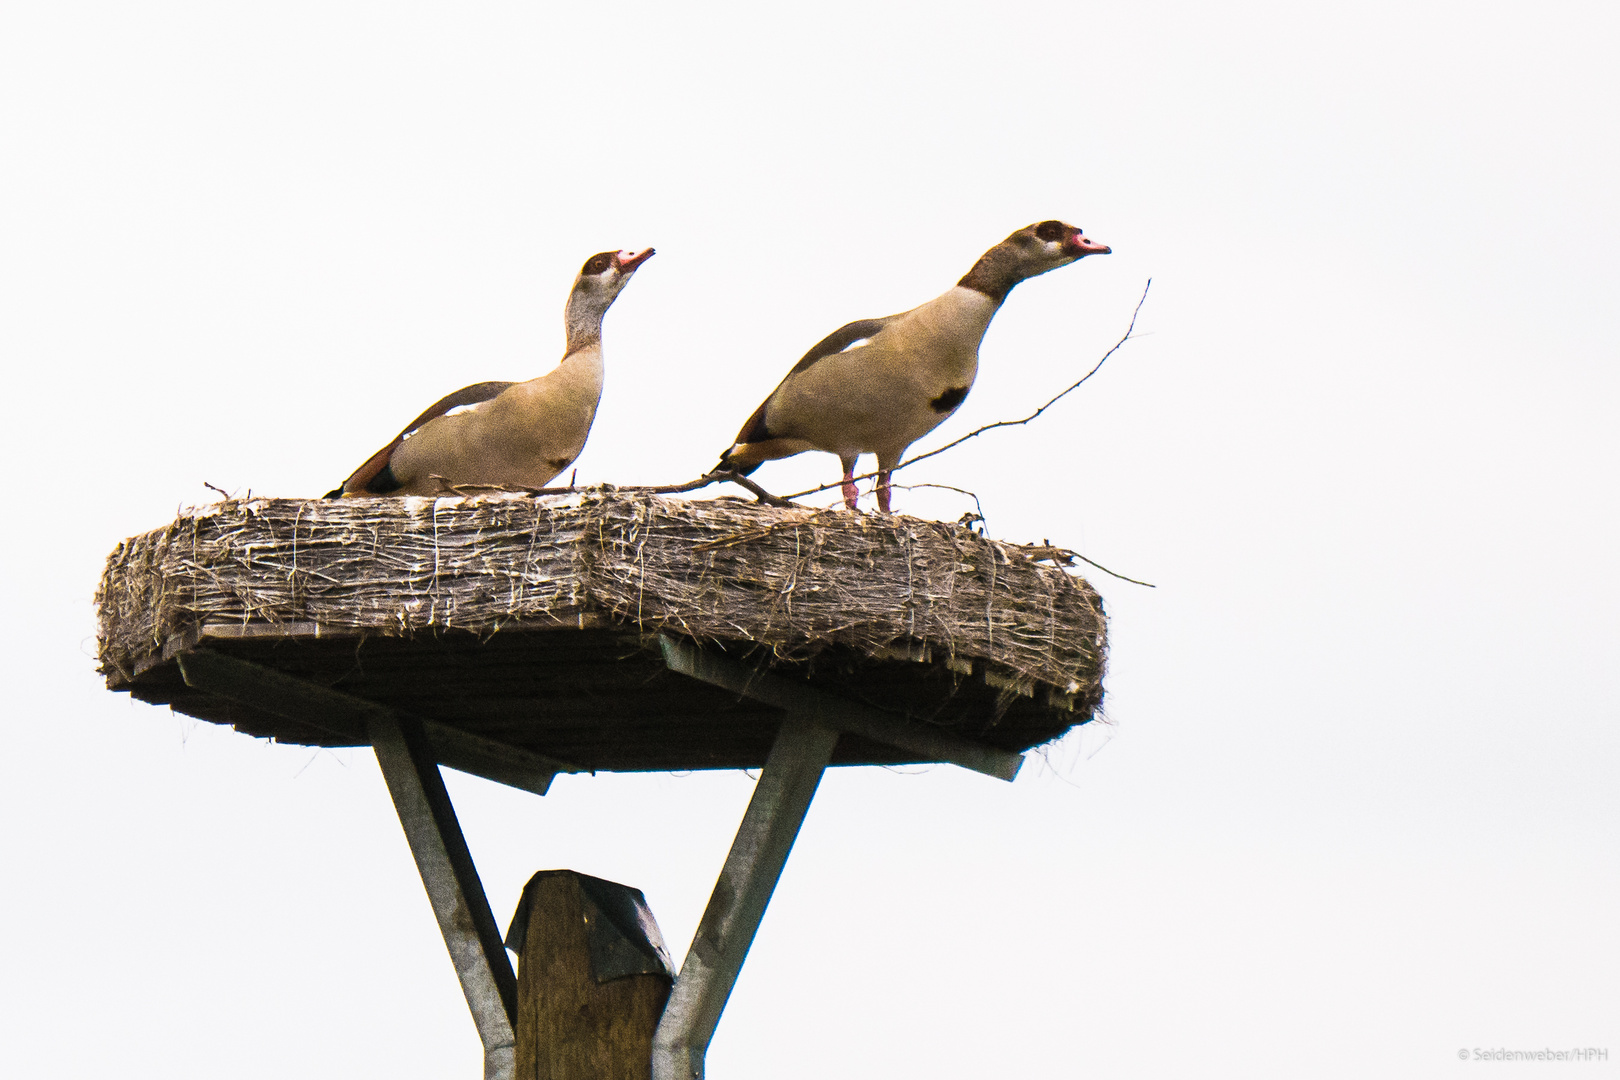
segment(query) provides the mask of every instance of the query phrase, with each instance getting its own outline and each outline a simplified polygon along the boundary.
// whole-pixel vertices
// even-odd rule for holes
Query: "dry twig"
[[[682,484],[665,485],[628,486],[605,484],[599,486],[600,490],[624,494],[679,494],[698,490],[716,483],[733,483],[750,491],[762,503],[778,507],[791,507],[799,505],[773,494],[748,477],[728,471],[714,471]],[[583,490],[574,486],[537,488],[509,485],[450,484],[436,475],[445,493],[466,496],[503,493],[522,494],[533,496],[571,494]]]

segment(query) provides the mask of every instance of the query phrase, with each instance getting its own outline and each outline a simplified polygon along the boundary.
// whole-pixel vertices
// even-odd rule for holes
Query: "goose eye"
[[[1071,228],[1064,223],[1056,220],[1049,220],[1036,225],[1035,232],[1036,237],[1045,242],[1057,242],[1066,238]]]
[[[613,265],[614,253],[604,252],[592,256],[583,266],[581,274],[587,276],[593,276],[602,274]]]

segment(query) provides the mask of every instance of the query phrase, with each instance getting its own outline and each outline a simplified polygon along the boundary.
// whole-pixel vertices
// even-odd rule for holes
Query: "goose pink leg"
[[[877,489],[877,499],[880,512],[887,514],[892,513],[891,504],[891,471],[886,469],[879,471]]]
[[[844,471],[841,488],[846,508],[852,510],[858,509],[858,489],[853,478],[855,459],[844,461]]]

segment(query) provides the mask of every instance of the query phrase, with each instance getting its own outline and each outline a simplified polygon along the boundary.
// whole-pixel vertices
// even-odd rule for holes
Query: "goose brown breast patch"
[[[391,493],[403,486],[394,473],[390,463],[384,467],[364,484],[363,490],[370,494],[381,495]]]
[[[935,412],[942,414],[950,412],[958,407],[965,399],[969,392],[969,387],[963,386],[948,389],[928,403]]]

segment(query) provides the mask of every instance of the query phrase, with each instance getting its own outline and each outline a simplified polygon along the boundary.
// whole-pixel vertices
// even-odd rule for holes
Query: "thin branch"
[[[1156,585],[1120,574],[1071,549],[1061,548],[1046,543],[1042,546],[1035,548],[1030,553],[1035,560],[1050,559],[1055,563],[1071,565],[1074,559],[1078,559],[1099,570],[1120,580],[1150,588],[1156,588]],[[921,488],[936,488],[967,495],[974,500],[977,510],[977,514],[965,514],[959,524],[971,526],[971,519],[976,518],[982,527],[981,535],[987,535],[987,523],[979,497],[974,492],[950,485],[934,483],[922,483],[911,485],[893,485],[904,490],[913,490]]]
[[[1072,566],[1077,559],[1121,580],[1151,588],[1157,588],[1153,584],[1121,575],[1073,550],[1053,545],[1048,541],[1044,541],[1039,545],[1019,545],[1027,556],[1036,562],[1051,561],[1054,565],[1065,566]]]
[[[935,483],[922,483],[911,485],[892,485],[903,490],[914,490],[922,488],[932,488],[946,490],[966,495],[973,499],[976,509],[976,513],[963,515],[964,519],[975,519],[982,527],[981,533],[987,532],[987,521],[983,512],[983,507],[978,495],[974,492],[950,485]],[[957,523],[967,525],[971,530],[972,520],[961,520]]]
[[[1074,557],[1103,572],[1120,580],[1150,588],[1157,588],[1154,584],[1128,577],[1113,571],[1090,559],[1077,553],[1072,553]]]
[[[1151,277],[1146,283],[1124,334],[1084,376],[1054,396],[1028,416],[1021,419],[997,421],[978,428],[936,449],[901,462],[895,466],[893,472],[942,453],[966,441],[992,429],[1023,425],[1032,421],[1057,402],[1091,378],[1115,352],[1131,339],[1139,313],[1147,297],[1151,284]],[[840,487],[842,481],[783,496],[787,499],[794,499]],[[879,472],[874,471],[854,477],[856,481],[876,477]]]
[[[670,485],[631,486],[603,485],[603,489],[630,494],[678,494],[698,490],[716,483],[735,483],[755,495],[760,502],[779,507],[793,507],[799,505],[773,494],[748,477],[728,471],[714,471],[682,484]],[[450,484],[435,475],[446,493],[464,496],[497,493],[525,494],[532,496],[570,494],[583,490],[575,486],[538,488],[512,485]]]
[[[778,507],[788,507],[797,505],[787,498],[777,496],[769,492],[751,478],[734,473],[710,473],[703,479],[708,482],[730,482],[743,487],[756,495],[759,501]]]

